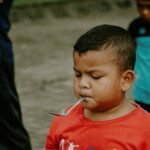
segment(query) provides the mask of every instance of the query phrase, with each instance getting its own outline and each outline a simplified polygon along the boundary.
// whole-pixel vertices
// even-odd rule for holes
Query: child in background
[[[138,103],[142,107],[149,112],[150,112],[150,72],[149,74],[150,68],[150,0],[136,0],[137,6],[140,16],[132,21],[129,26],[129,29],[128,29],[135,41],[136,45],[136,61],[134,70],[135,70],[136,79],[133,88],[133,96],[137,104]]]
[[[79,38],[74,46],[73,57],[74,64],[73,68],[75,73],[74,80],[74,93],[77,98],[83,97],[85,99],[78,105],[66,116],[59,116],[55,117],[52,123],[47,137],[46,146],[46,150],[134,150],[150,150],[150,114],[143,110],[141,107],[125,97],[126,92],[130,87],[134,79],[134,74],[133,70],[135,59],[134,41],[128,32],[124,29],[120,27],[111,25],[101,25],[93,28],[84,34]]]

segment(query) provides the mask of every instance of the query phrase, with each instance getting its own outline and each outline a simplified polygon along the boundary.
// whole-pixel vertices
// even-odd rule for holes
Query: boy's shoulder
[[[150,137],[150,113],[149,113],[144,110],[143,111],[141,114],[142,114],[141,117],[143,119],[139,120],[139,124],[141,125],[141,130],[143,133],[143,137],[144,135],[147,141]]]
[[[139,110],[137,120],[139,117],[139,124],[141,124],[146,127],[146,126],[150,127],[150,118],[150,113],[146,111],[142,108],[139,108]],[[149,127],[149,132],[150,130],[150,129]]]

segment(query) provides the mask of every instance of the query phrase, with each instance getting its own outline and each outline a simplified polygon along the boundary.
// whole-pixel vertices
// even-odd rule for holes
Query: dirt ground
[[[14,44],[14,51],[16,67],[16,82],[20,99],[25,127],[26,127],[30,135],[32,143],[33,150],[44,150],[45,139],[53,116],[48,113],[52,111],[57,111],[64,107],[69,105],[75,101],[72,88],[72,78],[73,74],[72,63],[72,47],[77,38],[83,33],[90,28],[97,25],[106,23],[111,24],[118,25],[126,28],[129,22],[137,15],[136,10],[132,8],[127,9],[115,9],[109,12],[89,13],[88,15],[71,17],[55,17],[49,14],[46,17],[33,20],[31,19],[22,19],[22,21],[12,23],[12,28],[10,34],[12,40]]]

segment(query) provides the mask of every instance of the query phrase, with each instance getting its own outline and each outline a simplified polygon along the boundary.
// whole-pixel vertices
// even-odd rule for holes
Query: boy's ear
[[[124,92],[128,90],[131,86],[135,78],[134,71],[132,70],[128,70],[126,71],[122,74],[121,87],[123,92],[124,90]]]

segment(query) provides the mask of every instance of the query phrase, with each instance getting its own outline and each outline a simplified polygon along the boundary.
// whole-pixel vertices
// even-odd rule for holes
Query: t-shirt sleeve
[[[57,142],[56,133],[57,128],[58,124],[58,122],[56,118],[53,119],[55,120],[53,120],[48,133],[46,140],[46,145],[45,146],[46,150],[58,150],[59,148],[59,146]]]

